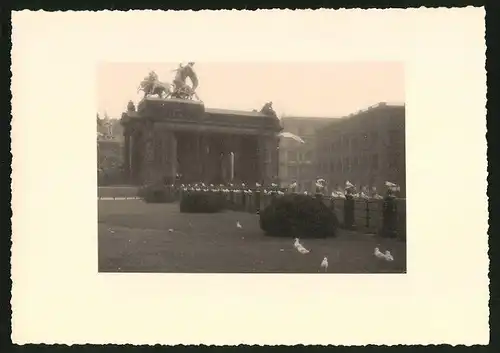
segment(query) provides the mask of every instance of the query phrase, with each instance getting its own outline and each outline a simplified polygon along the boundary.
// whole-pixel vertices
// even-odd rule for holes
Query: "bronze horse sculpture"
[[[196,74],[193,69],[194,62],[190,62],[185,66],[180,65],[175,71],[177,72],[173,82],[173,84],[159,81],[156,73],[152,70],[149,74],[140,84],[138,91],[142,90],[144,93],[144,98],[151,95],[156,95],[160,98],[192,99],[193,96],[199,99],[195,91],[198,85],[198,79]],[[192,87],[186,84],[186,79],[189,77],[192,83]]]
[[[157,80],[153,81],[144,79],[141,83],[138,89],[138,93],[141,89],[144,93],[144,98],[150,95],[156,95],[160,98],[169,98],[172,94],[171,84],[163,82]]]

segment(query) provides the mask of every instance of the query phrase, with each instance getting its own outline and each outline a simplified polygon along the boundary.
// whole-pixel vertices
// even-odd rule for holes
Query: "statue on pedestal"
[[[127,111],[130,112],[135,112],[136,110],[135,104],[130,100],[127,105]]]
[[[158,76],[155,71],[151,71],[148,76],[147,76],[142,80],[138,89],[138,93],[141,89],[144,93],[144,98],[150,95],[158,95],[159,98],[168,98],[172,93],[171,88],[171,84],[164,82],[159,81]]]
[[[195,63],[190,61],[185,67],[181,63],[178,68],[175,70],[176,74],[173,83],[173,91],[171,95],[172,98],[187,99],[192,99],[193,96],[198,99],[199,99],[195,91],[198,86],[199,81],[197,76],[193,68]],[[192,85],[191,87],[185,83],[187,78],[190,78]]]
[[[144,98],[152,95],[156,95],[160,98],[171,98],[184,99],[188,100],[194,97],[199,100],[199,99],[195,91],[198,86],[199,81],[193,67],[195,63],[190,61],[185,67],[181,63],[178,68],[174,70],[176,73],[173,83],[163,82],[158,79],[158,76],[155,71],[151,71],[141,82],[138,91],[142,90],[144,93]],[[190,78],[193,86],[189,86],[186,82],[186,78]]]
[[[277,117],[277,115],[272,106],[273,103],[271,101],[266,103],[265,104],[262,108],[260,112],[265,115],[276,117]]]

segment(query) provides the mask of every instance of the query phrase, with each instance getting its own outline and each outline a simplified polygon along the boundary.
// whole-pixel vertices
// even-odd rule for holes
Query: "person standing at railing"
[[[385,184],[387,188],[386,195],[384,199],[383,206],[383,215],[382,236],[392,238],[397,236],[397,215],[396,196],[396,192],[399,191],[399,186],[393,183],[386,181]]]

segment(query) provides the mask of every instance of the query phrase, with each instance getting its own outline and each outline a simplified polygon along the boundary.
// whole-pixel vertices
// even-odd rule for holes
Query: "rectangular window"
[[[378,143],[378,133],[377,131],[373,131],[371,134],[370,138],[371,142],[371,146],[376,146]]]
[[[287,156],[288,156],[288,160],[293,162],[297,161],[297,153],[293,151],[288,151]]]
[[[377,153],[376,155],[375,153],[373,156],[372,154],[371,167],[374,170],[378,169],[379,162],[378,157]]]
[[[349,158],[347,157],[345,157],[343,161],[343,165],[344,171],[349,172],[351,171],[351,167]]]
[[[343,147],[347,149],[348,148],[349,148],[350,143],[350,139],[348,135],[344,135],[343,138]]]
[[[356,136],[354,136],[353,138],[352,136],[351,143],[351,148],[353,149],[357,149],[358,145],[358,140]]]
[[[388,167],[391,169],[398,169],[399,164],[400,154],[398,153],[391,153],[388,157]]]
[[[404,138],[404,133],[401,132],[401,130],[398,130],[394,129],[389,131],[389,144],[392,145],[397,145],[402,143],[402,139]]]
[[[358,169],[359,164],[359,160],[357,156],[353,158],[353,168],[354,170]]]

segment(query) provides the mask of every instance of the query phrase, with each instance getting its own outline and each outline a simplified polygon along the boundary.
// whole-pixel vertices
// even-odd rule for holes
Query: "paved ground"
[[[107,199],[108,198],[132,198],[137,196],[138,189],[139,188],[135,186],[124,185],[120,186],[98,186],[98,197]]]
[[[300,254],[293,248],[293,240],[265,236],[260,229],[257,215],[246,213],[229,211],[218,214],[181,214],[178,210],[178,204],[146,204],[139,200],[124,200],[120,201],[100,200],[98,204],[99,238],[99,271],[104,272],[154,272],[229,273],[317,273],[324,255],[329,257],[329,272],[342,273],[406,273],[406,243],[401,241],[342,231],[337,238],[319,239],[304,239],[300,242],[312,252],[305,255]],[[374,246],[379,246],[381,250],[390,250],[395,258],[394,262],[387,262],[373,257]],[[237,220],[242,224],[242,230],[236,227]]]

